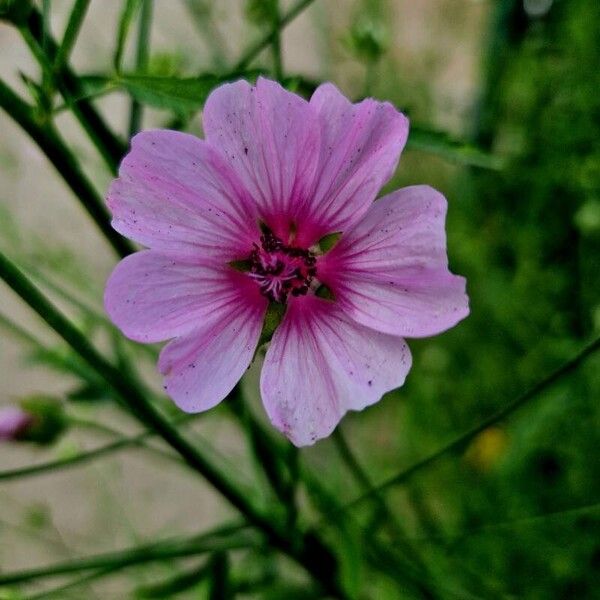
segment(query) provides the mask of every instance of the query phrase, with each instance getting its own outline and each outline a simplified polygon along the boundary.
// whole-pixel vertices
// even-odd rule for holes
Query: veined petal
[[[118,179],[114,180],[109,190],[107,201],[113,215],[112,226],[122,234],[148,247],[168,253],[184,253],[190,256],[225,255],[231,260],[247,250],[259,234],[255,208],[239,179],[218,152],[205,142],[189,134],[166,130],[151,130],[139,133],[132,140],[132,147],[120,166]]]
[[[360,223],[344,235],[335,247],[321,259],[318,265],[319,278],[331,288],[340,307],[355,321],[382,332],[409,337],[419,337],[437,334],[453,326],[468,315],[469,311],[464,278],[452,274],[447,267],[445,224],[447,201],[441,194],[428,186],[412,186],[397,191],[375,202]]]
[[[315,179],[316,185],[310,200],[310,212],[320,236],[331,232],[347,230],[349,226],[358,221],[367,210],[381,188],[392,176],[407,139],[409,126],[408,119],[389,103],[367,99],[354,105],[342,95],[334,85],[327,83],[318,87],[310,101],[310,105],[318,112],[321,129],[321,146],[318,172]]]
[[[146,343],[163,341],[189,332],[216,310],[220,310],[222,306],[237,302],[243,304],[264,301],[258,292],[257,286],[246,276],[226,266],[212,266],[191,261],[176,260],[153,250],[146,250],[130,255],[117,264],[107,283],[105,293],[105,307],[111,319],[129,338]]]
[[[315,111],[307,102],[297,95],[285,90],[277,83],[259,77],[255,88],[243,80],[230,84],[224,84],[211,93],[205,105],[203,116],[203,124],[207,141],[222,152],[231,167],[236,171],[258,205],[262,217],[280,238],[287,239],[292,221],[295,227],[303,227],[302,209],[312,189],[319,156],[320,134],[319,125]]]
[[[191,413],[202,412],[213,407],[226,397],[245,372],[252,360],[260,335],[267,303],[262,296],[224,304],[198,323],[194,330],[182,337],[169,343],[161,352],[159,360],[159,370],[164,376],[164,386],[168,394],[181,409]]]
[[[402,385],[411,365],[410,351],[403,339],[374,331],[351,321],[332,303],[313,296],[305,296],[291,301],[281,324],[275,332],[266,356],[261,375],[261,393],[265,408],[274,426],[279,429],[297,446],[308,445],[330,434],[347,410],[359,410],[378,401],[384,393]]]

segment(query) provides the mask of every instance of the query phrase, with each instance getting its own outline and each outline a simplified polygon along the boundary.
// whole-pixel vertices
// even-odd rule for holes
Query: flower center
[[[316,272],[316,259],[313,253],[305,249],[287,246],[271,232],[267,231],[260,238],[261,245],[254,244],[253,249],[248,259],[249,265],[248,275],[257,283],[262,294],[273,302],[285,303],[290,292],[293,296],[307,295]]]

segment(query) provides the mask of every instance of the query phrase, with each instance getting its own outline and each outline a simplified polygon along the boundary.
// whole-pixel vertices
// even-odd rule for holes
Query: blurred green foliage
[[[402,432],[420,455],[424,444],[433,448],[451,431],[460,431],[531,384],[599,333],[597,314],[600,303],[600,238],[596,214],[600,190],[600,4],[594,0],[556,1],[542,17],[528,16],[521,1],[505,0],[494,3],[480,110],[473,135],[479,146],[507,157],[505,168],[499,171],[473,169],[454,178],[448,225],[452,269],[467,276],[472,314],[460,327],[438,339],[414,343],[418,373],[401,393],[406,413]],[[600,543],[600,403],[600,359],[595,356],[588,365],[499,428],[481,435],[463,458],[456,457],[417,484],[421,526],[446,543],[426,542],[433,564],[478,597],[509,597],[540,599],[598,598]],[[528,521],[523,517],[557,512],[596,503],[596,510]],[[486,527],[515,519],[514,526]]]

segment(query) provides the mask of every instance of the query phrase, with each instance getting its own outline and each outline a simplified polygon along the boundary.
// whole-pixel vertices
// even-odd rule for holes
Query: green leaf
[[[220,76],[212,74],[205,74],[197,77],[187,78],[178,78],[137,75],[125,75],[118,78],[113,84],[129,92],[131,96],[141,103],[161,109],[168,109],[178,113],[194,111],[202,107],[211,91],[217,86],[225,81],[238,78],[234,76]]]
[[[105,386],[89,384],[86,383],[67,393],[67,398],[72,401],[77,402],[90,402],[107,401],[112,399],[108,389]]]
[[[407,145],[407,149],[419,150],[438,155],[447,160],[465,165],[494,170],[501,170],[505,164],[502,157],[488,153],[471,144],[454,139],[445,133],[418,126],[412,125]]]

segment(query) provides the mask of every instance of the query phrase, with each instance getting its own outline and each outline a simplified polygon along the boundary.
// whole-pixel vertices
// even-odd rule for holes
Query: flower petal
[[[255,211],[248,194],[233,171],[216,151],[204,141],[189,134],[166,130],[152,130],[137,134],[132,140],[132,147],[120,166],[119,177],[111,185],[107,200],[113,215],[113,227],[122,234],[146,246],[165,252],[190,255],[225,254],[230,257],[236,257],[247,250],[259,235]]]
[[[410,351],[403,339],[371,330],[347,319],[335,304],[313,296],[305,296],[291,301],[281,324],[275,332],[266,356],[261,376],[261,393],[265,408],[274,426],[279,429],[297,446],[309,445],[330,434],[347,410],[359,410],[378,401],[384,393],[402,385],[411,365]]]
[[[164,376],[164,386],[168,394],[182,410],[193,413],[208,410],[225,398],[242,376],[251,363],[260,335],[267,304],[267,300],[258,294],[258,298],[240,297],[238,301],[223,305],[202,320],[197,328],[183,337],[171,342],[162,350],[159,360],[159,370]]]
[[[16,406],[9,406],[5,407],[0,407],[0,441],[5,441],[16,440],[35,420],[33,415]]]
[[[310,101],[310,105],[318,112],[321,126],[321,155],[315,190],[311,200],[312,211],[321,235],[338,231],[344,231],[353,223],[357,222],[367,210],[381,188],[391,177],[397,165],[400,154],[407,140],[409,125],[408,119],[389,103],[367,99],[354,105],[344,97],[334,85],[327,83],[318,87]]]
[[[302,226],[301,210],[312,189],[318,160],[319,146],[319,124],[315,112],[308,103],[300,97],[283,89],[278,83],[259,78],[255,87],[241,80],[231,84],[224,84],[211,93],[205,105],[203,116],[203,124],[207,142],[223,153],[229,163],[236,171],[258,205],[262,217],[279,237],[287,239],[292,221],[297,221],[297,226]]]
[[[128,256],[117,265],[107,283],[105,293],[105,307],[111,319],[129,338],[146,343],[161,341],[187,333],[198,326],[198,322],[203,320],[211,313],[222,306],[239,300],[244,296],[254,301],[261,297],[255,284],[245,275],[226,266],[216,267],[189,261],[175,260],[152,250],[146,250]]]
[[[342,237],[338,244],[319,261],[318,268],[319,278],[330,287],[341,308],[357,322],[382,332],[409,337],[419,337],[437,334],[453,326],[468,315],[469,311],[464,278],[452,274],[447,268],[446,239],[444,227],[447,203],[442,194],[427,186],[412,186],[397,191],[375,202],[360,223]]]

